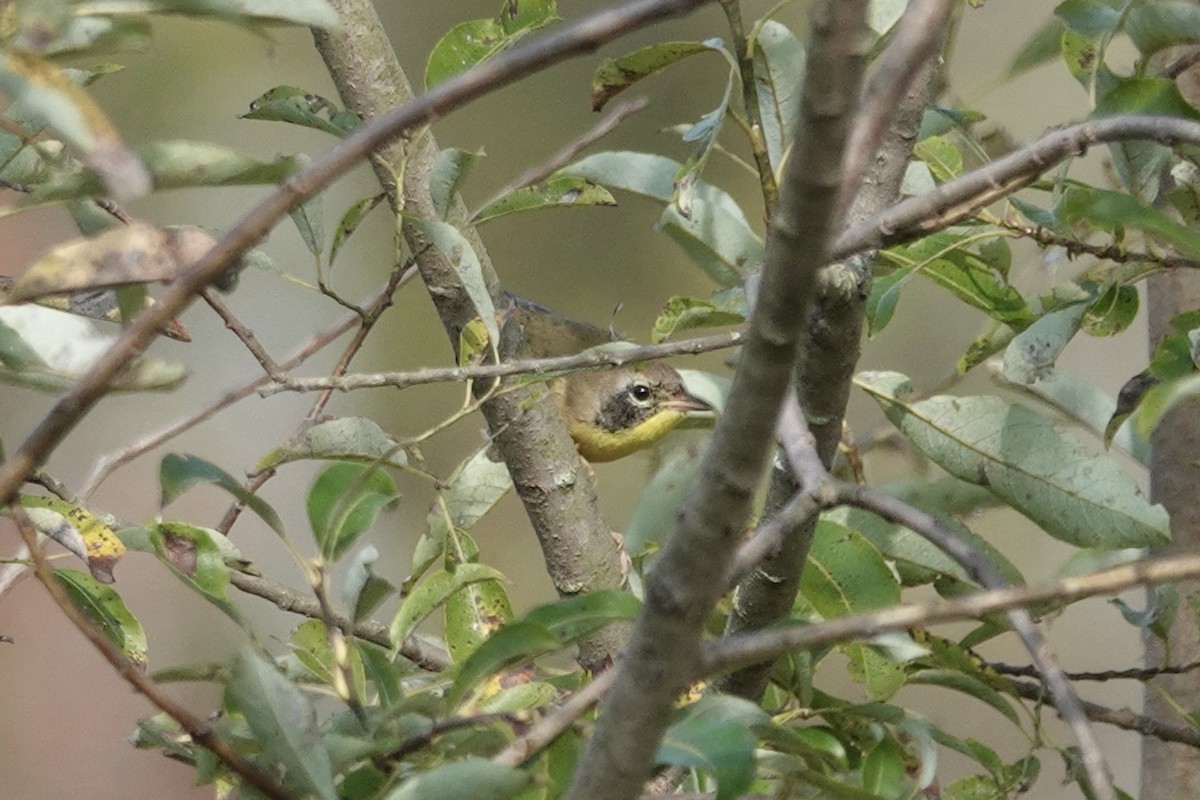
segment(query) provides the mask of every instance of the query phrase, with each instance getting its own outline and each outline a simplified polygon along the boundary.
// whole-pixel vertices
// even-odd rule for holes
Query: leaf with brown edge
[[[85,508],[57,498],[22,494],[19,498],[19,502],[36,529],[60,544],[85,562],[94,578],[103,583],[114,583],[113,569],[124,553],[126,548],[109,526]]]
[[[76,239],[52,248],[29,267],[12,288],[12,301],[27,301],[53,294],[62,294],[129,284],[171,280],[216,243],[213,237],[196,227],[163,228],[136,221],[131,225],[113,228],[93,237]]]

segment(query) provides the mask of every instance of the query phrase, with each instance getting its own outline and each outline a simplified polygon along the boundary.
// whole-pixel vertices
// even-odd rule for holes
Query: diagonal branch
[[[754,309],[731,393],[696,482],[680,512],[673,531],[646,581],[645,602],[617,675],[567,796],[603,800],[637,797],[649,771],[673,704],[696,666],[704,622],[726,586],[724,580],[770,454],[776,415],[786,391],[818,269],[824,264],[841,177],[843,149],[858,94],[866,38],[865,1],[835,0],[814,6],[807,74],[795,147],[788,162],[769,239],[758,301]]]
[[[951,3],[946,0],[919,0],[910,4],[863,92],[847,151],[837,217],[850,202],[849,219],[857,220],[894,203],[938,72],[929,53],[943,40],[942,25]],[[813,453],[826,468],[831,468],[842,437],[843,422],[860,354],[866,300],[870,293],[874,258],[856,258],[825,266],[818,276],[818,288],[795,369],[795,392],[814,440]],[[733,598],[725,633],[730,634],[771,626],[790,615],[816,525],[816,516],[808,516],[783,534],[778,545],[740,581]],[[767,518],[777,514],[797,491],[798,483],[790,459],[779,459],[774,463],[763,513]],[[722,690],[757,702],[766,687],[773,664],[764,663],[724,676],[718,684]]]

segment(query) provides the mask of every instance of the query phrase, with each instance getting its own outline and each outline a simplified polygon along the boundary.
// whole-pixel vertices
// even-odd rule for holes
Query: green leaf
[[[339,22],[337,16],[326,0],[124,0],[117,8],[105,13],[143,14],[154,13],[201,17],[211,16],[232,21],[247,20],[269,23],[287,23],[327,29],[337,29]]]
[[[241,611],[228,599],[227,590],[230,581],[223,545],[233,546],[218,532],[180,522],[159,522],[147,526],[146,532],[154,552],[185,585],[197,592],[238,624],[242,623]]]
[[[797,120],[806,65],[804,44],[785,26],[772,20],[764,20],[752,35],[753,41],[747,44],[752,48],[755,79],[763,133],[772,167],[777,173],[782,165],[783,155],[792,144],[794,127]]]
[[[558,637],[541,625],[523,620],[519,620],[506,625],[480,645],[463,663],[447,696],[447,702],[452,707],[459,705],[467,692],[484,678],[506,668],[558,650],[563,646]]]
[[[1004,354],[1003,373],[1005,380],[1020,384],[1031,384],[1050,374],[1060,353],[1078,330],[1086,309],[1084,305],[1074,305],[1045,315],[1016,336],[1009,344]]]
[[[6,306],[0,326],[0,382],[51,392],[64,392],[71,389],[116,338],[100,333],[95,326],[81,317],[50,310],[37,305]],[[114,391],[149,391],[175,388],[187,377],[184,366],[141,357],[134,360],[111,386]]]
[[[1126,330],[1136,318],[1139,307],[1139,295],[1135,286],[1113,284],[1109,285],[1088,307],[1082,321],[1082,328],[1090,335],[1097,337],[1113,336]]]
[[[847,656],[849,674],[856,681],[864,685],[868,698],[874,701],[882,701],[890,699],[905,684],[906,676],[904,667],[870,646],[856,643],[839,645],[839,649]]]
[[[284,785],[293,791],[306,795],[314,795],[322,800],[337,800],[331,762],[318,728],[315,711],[299,688],[285,677],[253,647],[246,647],[235,663],[233,678],[226,687],[226,700],[241,712],[270,763],[284,767]]]
[[[942,136],[931,136],[919,141],[914,147],[914,155],[928,166],[938,183],[944,183],[961,175],[963,171],[963,157],[959,149],[946,138]]]
[[[555,685],[537,680],[506,687],[479,702],[479,711],[484,713],[507,714],[526,711],[550,705],[558,698],[559,692]]]
[[[495,309],[484,278],[483,269],[478,256],[465,236],[455,227],[444,222],[422,219],[406,215],[406,220],[410,222],[426,236],[454,268],[472,302],[477,315],[482,321],[493,345],[499,342],[499,335]]]
[[[240,115],[241,119],[285,122],[319,130],[341,137],[362,126],[362,119],[353,112],[341,109],[325,98],[297,87],[284,85],[273,88],[251,102],[247,113]]]
[[[439,152],[434,162],[429,179],[429,193],[435,212],[441,220],[446,220],[455,197],[461,186],[476,164],[484,155],[483,151],[472,152],[458,148],[446,148]]]
[[[1154,386],[1144,395],[1133,416],[1136,427],[1141,436],[1148,440],[1156,427],[1160,424],[1167,413],[1182,403],[1193,400],[1200,395],[1200,374],[1193,374],[1186,377],[1173,380]]]
[[[900,298],[901,292],[913,273],[913,269],[900,269],[876,279],[873,283],[865,311],[868,321],[868,335],[872,338],[884,329],[893,317]]]
[[[137,149],[137,154],[150,172],[155,190],[210,186],[273,184],[280,182],[300,168],[300,160],[293,156],[277,156],[272,162],[254,159],[222,146],[199,142],[171,141],[151,144]],[[105,189],[91,173],[62,173],[41,184],[18,204],[23,208],[57,201],[81,199],[103,194]]]
[[[466,760],[442,765],[418,774],[384,796],[383,800],[462,800],[467,797],[473,800],[506,800],[521,793],[530,784],[530,777],[523,772],[479,758],[471,758]]]
[[[875,795],[888,800],[899,800],[912,795],[912,784],[908,777],[906,760],[903,750],[891,737],[885,737],[880,741],[867,753],[862,766],[862,776],[863,788]]]
[[[844,507],[823,513],[822,519],[848,528],[860,534],[886,558],[893,561],[904,585],[917,585],[931,583],[941,576],[964,582],[971,580],[961,566],[926,538],[904,527],[883,520],[875,515],[865,511]],[[925,497],[888,485],[885,490],[922,509],[943,516],[943,521],[985,558],[1012,584],[1022,586],[1025,582],[1019,570],[992,545],[955,519],[947,517],[949,510],[937,510],[937,503],[925,504]],[[994,495],[988,494],[991,505],[996,503]]]
[[[518,189],[492,202],[474,214],[472,219],[476,224],[514,213],[546,209],[591,206],[616,206],[617,202],[608,189],[581,178],[564,175],[557,175],[542,183]]]
[[[701,770],[714,775],[717,781],[716,800],[730,800],[744,794],[755,778],[755,753],[756,738],[750,726],[766,723],[767,715],[755,705],[739,698],[715,696],[705,698],[685,710],[684,718],[670,726],[664,735],[655,758],[656,763],[682,766]]]
[[[933,685],[954,690],[974,698],[989,706],[1005,717],[1015,725],[1020,726],[1020,717],[1007,699],[999,692],[977,677],[957,670],[941,669],[928,669],[909,676],[908,683]]]
[[[295,461],[313,459],[346,461],[364,464],[384,464],[399,468],[408,467],[407,453],[371,419],[358,417],[334,418],[314,425],[301,435],[287,442],[281,447],[266,454],[254,467],[255,474]]]
[[[1126,17],[1124,29],[1143,56],[1148,56],[1173,45],[1193,43],[1200,38],[1200,9],[1187,2],[1158,2],[1133,6]]]
[[[427,61],[425,73],[425,85],[427,89],[455,76],[503,51],[532,31],[559,19],[555,2],[551,0],[507,0],[498,18],[472,20],[455,25],[436,43]]]
[[[359,552],[349,565],[342,589],[342,600],[345,607],[349,610],[352,621],[357,622],[365,618],[388,597],[397,591],[390,582],[374,573],[373,566],[379,557],[379,552],[375,547],[368,545]]]
[[[327,685],[332,685],[338,667],[329,637],[329,632],[320,620],[307,620],[296,627],[288,639],[288,645],[296,659],[319,681]],[[365,692],[365,670],[357,649],[349,648],[348,653],[350,677],[360,698]]]
[[[627,554],[636,559],[656,550],[666,539],[674,527],[676,516],[699,472],[703,452],[691,447],[674,449],[648,481],[634,509],[624,536],[623,546]]]
[[[313,255],[319,257],[324,250],[325,242],[324,211],[323,194],[318,194],[290,211],[288,215],[297,228],[306,247]]]
[[[160,509],[164,507],[197,484],[210,483],[222,488],[248,507],[267,523],[277,534],[284,535],[283,524],[276,511],[261,498],[248,491],[228,473],[209,462],[196,456],[175,454],[165,455],[160,466],[159,476],[161,489]]]
[[[1080,547],[1115,548],[1161,545],[1169,540],[1167,513],[1159,506],[1150,504],[1127,475],[1107,456],[1088,456],[1072,437],[1055,429],[1050,422],[1021,405],[1011,405],[996,397],[935,397],[912,404],[905,399],[913,390],[907,378],[896,373],[876,372],[860,374],[855,381],[878,401],[889,419],[928,457],[955,477],[985,486],[1054,537]]]
[[[53,575],[73,605],[95,624],[106,640],[123,653],[129,661],[140,669],[144,669],[147,662],[147,639],[140,623],[129,610],[117,592],[85,573],[71,569],[54,569]]]
[[[616,621],[633,621],[641,610],[641,602],[627,591],[616,589],[606,589],[588,592],[580,596],[545,604],[534,608],[524,617],[525,621],[540,625],[565,644],[575,642]]]
[[[1032,323],[1035,318],[1033,312],[1017,290],[1008,283],[1005,274],[1006,262],[998,259],[996,253],[979,248],[977,242],[957,231],[942,231],[912,243],[884,251],[880,256],[901,268],[918,272],[968,304],[983,311],[993,318],[1020,330]]]
[[[746,320],[741,313],[722,308],[713,302],[692,297],[674,296],[668,300],[655,321],[652,333],[652,341],[658,343],[666,340],[680,331],[740,324]]]
[[[1060,49],[1063,27],[1061,20],[1051,17],[1043,23],[1028,39],[1013,58],[1008,70],[1007,77],[1011,79],[1058,57]]]
[[[366,216],[386,198],[385,192],[362,199],[349,207],[340,220],[331,243],[328,262],[331,268],[341,248],[364,220]]]
[[[893,607],[900,602],[900,588],[892,572],[878,550],[859,533],[841,525],[822,519],[817,525],[809,556],[801,576],[801,593],[825,619]]]
[[[731,55],[722,51],[730,61],[730,71],[721,100],[716,107],[703,115],[697,122],[682,130],[681,137],[684,142],[694,143],[694,149],[676,174],[671,208],[675,210],[685,219],[691,219],[695,210],[695,188],[701,174],[716,144],[733,96],[740,83],[736,65]]]
[[[503,574],[487,565],[467,563],[459,565],[454,571],[439,570],[422,578],[405,598],[390,624],[389,635],[396,649],[413,632],[418,624],[444,603],[451,595],[472,583],[491,580],[504,580]]]
[[[426,90],[446,80],[459,74],[506,49],[512,43],[497,19],[478,19],[460,23],[451,28],[435,45],[427,61],[424,78]]]
[[[1191,258],[1200,258],[1200,236],[1185,226],[1180,225],[1158,211],[1142,204],[1135,198],[1125,193],[1073,186],[1065,193],[1056,208],[1056,214],[1067,223],[1084,221],[1104,230],[1112,232],[1130,228],[1138,229],[1179,250],[1181,254]]]
[[[1099,0],[1065,0],[1055,8],[1054,13],[1072,31],[1091,39],[1098,39],[1115,33],[1122,20],[1122,13],[1110,3]]]
[[[761,239],[751,229],[742,210],[729,194],[704,182],[694,185],[694,200],[690,218],[685,218],[672,206],[668,205],[660,220],[664,232],[677,242],[700,267],[723,287],[740,286],[742,275],[751,271],[762,262],[763,250]],[[675,177],[681,168],[679,163],[665,157],[643,153],[614,151],[592,155],[562,170],[560,174],[574,175],[605,186],[632,192],[669,204],[673,198]]]
[[[689,57],[700,53],[720,50],[719,42],[698,42],[676,41],[652,44],[618,58],[605,60],[595,71],[592,78],[591,101],[592,109],[597,112],[611,99],[637,82]]]
[[[447,649],[454,663],[461,663],[491,636],[513,619],[513,612],[508,593],[499,579],[492,579],[469,583],[448,596],[444,605],[445,637]],[[471,551],[463,562],[447,557],[447,567],[456,573],[465,567],[473,565],[477,559],[477,551]],[[465,534],[456,534],[456,539],[470,540]],[[474,549],[474,543],[470,541],[470,547]]]
[[[380,512],[395,503],[399,496],[395,483],[391,476],[376,465],[364,465],[347,462],[339,462],[329,466],[320,473],[309,492],[307,500],[307,510],[310,526],[320,550],[325,557],[336,560],[372,525]]]

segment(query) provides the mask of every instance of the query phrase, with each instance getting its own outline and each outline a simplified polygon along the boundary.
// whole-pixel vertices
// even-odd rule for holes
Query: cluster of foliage
[[[223,710],[212,730],[302,798],[391,798],[455,796],[553,798],[564,792],[588,729],[586,717],[517,767],[489,760],[591,676],[543,663],[604,626],[636,617],[639,587],[698,464],[694,451],[671,455],[645,491],[624,538],[634,591],[607,590],[548,605],[515,620],[499,572],[480,561],[471,533],[510,487],[507,469],[481,450],[443,482],[410,568],[378,570],[378,552],[359,539],[398,495],[391,471],[413,469],[405,449],[370,419],[338,418],[313,425],[254,465],[254,475],[312,458],[330,461],[304,498],[316,548],[293,540],[274,509],[227,472],[194,455],[167,455],[160,469],[163,507],[199,482],[222,486],[279,533],[310,580],[318,613],[295,628],[280,656],[253,638],[229,669],[205,677],[225,683]],[[1095,386],[1054,368],[1057,355],[1077,333],[1106,338],[1126,329],[1138,311],[1137,283],[1153,272],[1200,260],[1195,152],[1147,141],[1110,146],[1116,188],[1090,186],[1064,167],[1027,190],[938,233],[882,251],[867,311],[871,336],[885,331],[907,286],[924,278],[982,314],[991,324],[960,358],[959,377],[988,361],[1031,405],[991,395],[917,398],[903,374],[876,372],[858,378],[919,457],[942,468],[938,478],[884,487],[909,503],[953,520],[980,506],[1007,505],[1078,551],[1065,571],[1112,563],[1168,541],[1168,517],[1099,446],[1114,443],[1144,459],[1145,437],[1170,406],[1197,393],[1198,312],[1183,315],[1148,367],[1158,386],[1121,408]],[[856,798],[909,798],[935,784],[941,748],[964,754],[978,769],[940,788],[945,798],[1011,798],[1035,781],[1044,752],[1057,750],[1073,765],[1075,752],[1043,738],[1037,708],[971,650],[1009,630],[1000,617],[984,619],[958,640],[901,636],[792,654],[778,663],[763,703],[712,694],[682,705],[657,754],[658,763],[688,769],[687,785],[730,799],[746,792],[809,792]],[[185,268],[210,241],[200,231],[130,222],[112,201],[179,187],[281,182],[302,164],[300,157],[253,160],[219,144],[169,141],[130,151],[84,89],[119,66],[63,67],[136,44],[150,34],[148,14],[215,16],[243,25],[289,23],[323,28],[338,22],[322,0],[243,3],[230,0],[148,0],[117,11],[68,2],[6,4],[0,87],[12,98],[0,136],[0,181],[24,194],[6,214],[55,204],[69,211],[84,238],[56,246],[6,290],[14,300],[63,304],[63,294],[118,287],[74,313],[125,321],[148,303],[146,286]],[[656,342],[702,327],[739,324],[748,312],[744,282],[763,262],[763,234],[748,221],[769,217],[774,208],[746,209],[703,175],[711,159],[734,158],[775,187],[790,149],[803,84],[805,46],[771,11],[733,39],[654,43],[596,67],[592,99],[596,109],[633,84],[694,58],[723,58],[730,67],[710,112],[676,130],[692,154],[682,163],[652,152],[599,152],[484,205],[465,219],[418,220],[433,245],[455,260],[488,335],[496,340],[496,316],[464,228],[519,211],[612,204],[622,191],[658,201],[659,227],[713,281],[710,297],[673,297],[654,326]],[[230,578],[253,570],[224,533],[169,517],[126,525],[62,492],[19,496],[35,526],[85,560],[91,573],[62,567],[53,573],[70,598],[134,664],[145,665],[148,636],[111,586],[111,569],[126,547],[150,552],[200,597],[243,625]],[[1187,4],[1066,0],[1012,66],[1015,74],[1059,57],[1093,101],[1095,118],[1131,113],[1200,118],[1172,79],[1154,76],[1150,59],[1169,45],[1200,41],[1200,9]],[[929,586],[949,598],[974,587],[961,566],[909,530],[854,509],[822,515],[791,619],[803,624],[896,606],[909,588]],[[497,17],[458,24],[440,40],[428,60],[424,81],[432,87],[560,19],[554,0],[509,0]],[[970,109],[938,107],[927,112],[902,191],[918,195],[990,161],[984,120]],[[907,683],[965,694],[1026,736],[1029,748],[1012,759],[892,701]],[[303,89],[280,85],[253,101],[245,118],[300,125],[342,138],[364,124],[356,114]],[[70,385],[87,364],[55,362],[7,317],[0,319],[0,380],[55,391]],[[163,714],[140,725],[137,742],[195,766],[198,780],[252,797],[238,775]],[[1024,294],[1009,280],[1014,237],[1088,256],[1088,267],[1040,297]],[[291,215],[319,267],[329,267],[366,215],[387,207],[378,194],[351,205],[328,237],[319,197]],[[446,216],[474,156],[447,148],[427,179]],[[183,380],[182,369],[142,358],[122,376],[121,390],[161,389]],[[835,653],[846,658],[863,697],[838,697],[814,675]],[[1025,581],[1005,555],[956,520],[952,525],[1014,585]],[[1161,589],[1154,613],[1126,617],[1161,633],[1180,604],[1172,589]],[[880,1],[873,16],[878,52],[889,39],[904,3]],[[1108,66],[1107,50],[1118,37],[1130,40],[1140,54],[1129,75]],[[419,625],[441,616],[440,643],[414,638]],[[179,666],[153,675],[158,680],[195,679],[201,671]],[[689,380],[719,394],[725,379],[691,374]],[[371,617],[391,600],[389,623],[372,627]],[[330,570],[347,561],[342,585],[331,586]],[[753,166],[730,151],[752,152]]]

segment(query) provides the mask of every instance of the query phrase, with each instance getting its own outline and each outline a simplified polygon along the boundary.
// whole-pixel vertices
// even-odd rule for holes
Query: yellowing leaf
[[[104,583],[113,583],[112,569],[125,552],[125,546],[111,529],[102,521],[86,509],[59,499],[34,495],[21,495],[19,499],[22,506],[38,531],[50,537],[86,562],[93,577]]]
[[[50,294],[59,294],[126,284],[171,280],[215,244],[215,240],[202,230],[192,227],[166,229],[143,223],[111,228],[95,237],[77,239],[55,247],[34,262],[12,288],[11,296],[14,301],[27,301]]]
[[[55,65],[30,53],[8,50],[0,60],[0,89],[22,105],[27,114],[32,112],[57,131],[70,143],[85,163],[102,178],[106,192],[119,199],[128,200],[147,194],[151,187],[150,175],[141,161],[125,147],[112,123],[88,94]]]

